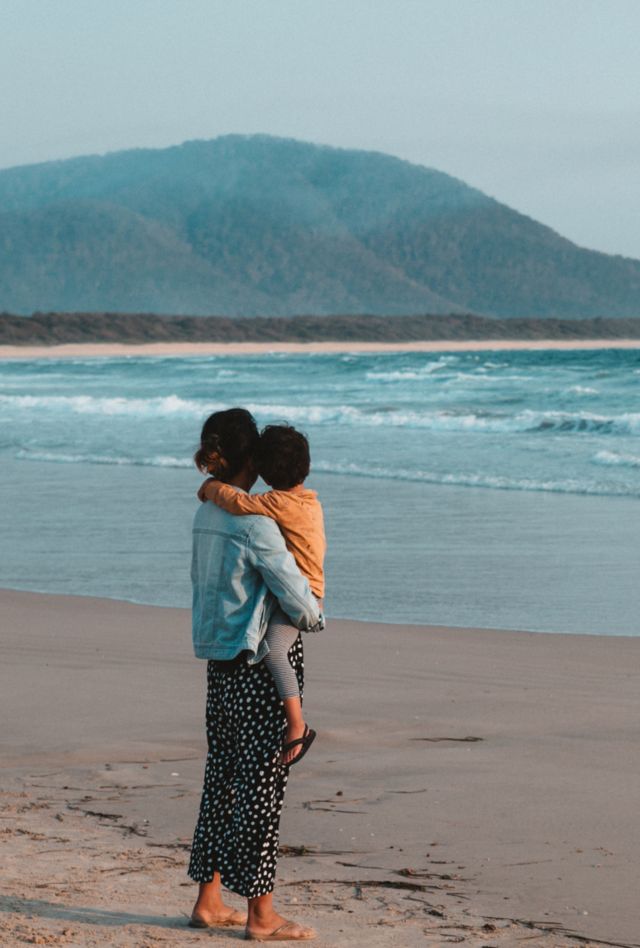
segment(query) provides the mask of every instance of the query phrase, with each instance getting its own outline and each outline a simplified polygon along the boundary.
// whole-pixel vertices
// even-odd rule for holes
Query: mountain
[[[474,313],[500,317],[640,317],[640,261],[582,249],[551,230],[446,174],[378,153],[338,149],[261,135],[232,135],[163,149],[142,149],[0,170],[0,310],[26,314],[38,310],[240,315]]]

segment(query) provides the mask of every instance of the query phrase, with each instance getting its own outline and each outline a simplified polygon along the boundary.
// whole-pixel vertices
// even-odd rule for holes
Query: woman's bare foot
[[[189,926],[195,928],[209,928],[239,926],[246,925],[247,917],[245,913],[236,910],[229,906],[223,905],[222,908],[214,913],[205,912],[194,908],[189,922]]]
[[[315,931],[288,920],[275,911],[273,904],[273,892],[268,894],[248,900],[248,918],[245,935],[247,940],[277,941],[292,940],[310,940],[316,936]]]
[[[249,903],[249,918],[246,929],[246,940],[279,941],[308,940],[315,938],[317,933],[314,929],[303,926],[280,915],[270,905],[261,911],[259,907],[252,904],[254,900]]]
[[[246,913],[240,912],[224,903],[222,896],[221,884],[219,874],[215,872],[213,882],[201,884],[199,888],[199,893],[190,918],[189,926],[198,928],[238,926],[245,925],[247,921]]]

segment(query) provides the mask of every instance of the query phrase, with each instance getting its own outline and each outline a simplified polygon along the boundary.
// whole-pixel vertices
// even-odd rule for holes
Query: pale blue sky
[[[341,146],[380,150],[446,171],[551,226],[584,246],[640,257],[640,0],[0,0],[0,167],[139,146],[161,146],[233,132],[264,132]]]

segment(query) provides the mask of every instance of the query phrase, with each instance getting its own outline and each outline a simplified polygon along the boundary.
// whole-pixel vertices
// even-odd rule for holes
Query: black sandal
[[[283,755],[296,746],[301,745],[301,750],[289,763],[284,765],[289,767],[301,760],[306,753],[316,737],[316,732],[305,724],[305,731],[302,738],[300,738],[285,744],[282,750]]]

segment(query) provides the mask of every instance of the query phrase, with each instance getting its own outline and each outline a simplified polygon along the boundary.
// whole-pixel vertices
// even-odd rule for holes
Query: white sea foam
[[[499,433],[542,432],[640,434],[640,413],[627,412],[609,416],[583,412],[523,410],[514,414],[507,414],[406,409],[371,410],[349,405],[291,405],[276,403],[250,403],[245,406],[262,421],[285,421],[310,425],[337,425],[349,427],[390,427],[449,432],[478,432]],[[38,409],[85,414],[163,418],[174,416],[183,416],[199,419],[212,412],[229,406],[222,403],[198,399],[189,399],[173,394],[167,396],[147,398],[99,397],[86,395],[66,396],[0,395],[0,409]]]
[[[640,497],[640,487],[631,485],[607,486],[576,478],[540,480],[529,478],[520,478],[477,473],[434,472],[421,470],[391,469],[363,466],[351,463],[334,463],[321,461],[313,464],[313,470],[317,472],[375,479],[384,479],[466,487],[488,488],[502,490],[544,492],[609,496],[625,496]]]
[[[595,388],[587,386],[577,385],[573,385],[567,389],[567,392],[571,394],[584,395],[595,395],[599,394],[599,390]]]
[[[398,381],[417,380],[427,378],[427,373],[414,370],[376,371],[373,370],[366,373],[366,379],[373,381],[390,381],[388,382]]]
[[[478,432],[501,433],[538,432],[550,431],[571,433],[581,432],[631,434],[640,433],[640,413],[622,413],[614,416],[558,411],[536,411],[528,409],[512,414],[496,414],[439,410],[433,411],[401,410],[395,409],[370,411],[352,406],[306,406],[262,405],[248,405],[250,410],[260,417],[265,415],[304,423],[324,425],[331,424],[359,427],[387,427],[412,428],[448,432]]]
[[[442,472],[368,466],[347,462],[331,462],[319,461],[313,464],[313,472],[365,478],[468,487],[496,489],[501,490],[640,497],[640,485],[628,484],[608,485],[577,478],[555,479],[541,479],[512,477],[479,473]],[[44,463],[189,469],[193,466],[192,458],[167,455],[155,455],[147,457],[85,453],[77,453],[20,449],[16,454],[16,459]],[[599,464],[640,468],[640,457],[603,451],[593,456],[593,461]]]
[[[88,464],[119,466],[136,466],[174,468],[191,468],[193,464],[192,458],[182,458],[166,455],[157,455],[146,458],[136,458],[128,456],[74,453],[20,449],[16,454],[17,459],[49,463]]]
[[[424,379],[458,361],[458,357],[454,356],[442,357],[435,361],[431,361],[420,367],[414,369],[382,370],[370,370],[365,373],[365,377],[369,380],[392,381],[400,381]]]
[[[497,384],[500,384],[506,381],[536,381],[535,377],[530,375],[515,374],[505,375],[498,375],[486,374],[486,370],[479,368],[472,372],[465,372],[461,371],[457,372],[448,380],[448,384],[452,384],[459,381],[466,381]]]
[[[214,411],[225,406],[208,402],[182,398],[174,394],[166,396],[149,398],[103,397],[85,395],[63,396],[52,395],[46,396],[28,395],[14,396],[0,395],[0,405],[8,408],[37,409],[67,411],[77,414],[91,414],[113,416],[163,417],[173,415],[199,416],[208,411]]]
[[[602,450],[593,455],[592,461],[597,464],[607,466],[617,466],[635,468],[640,468],[640,456],[631,454],[613,452],[606,450]]]

